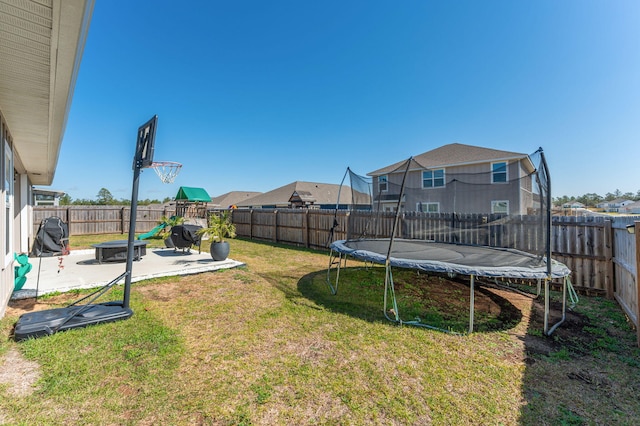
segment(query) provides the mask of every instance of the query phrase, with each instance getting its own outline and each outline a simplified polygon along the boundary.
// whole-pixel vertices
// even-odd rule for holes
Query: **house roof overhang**
[[[13,141],[15,153],[19,161],[15,161],[15,167],[19,172],[28,174],[32,185],[50,185],[53,181],[75,84],[93,10],[94,0],[0,0],[0,56],[0,107]]]

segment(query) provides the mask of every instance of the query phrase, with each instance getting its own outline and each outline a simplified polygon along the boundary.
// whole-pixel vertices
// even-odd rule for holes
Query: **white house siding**
[[[6,169],[6,158],[13,158],[10,136],[1,111],[0,112],[0,157],[1,161],[0,166],[1,177],[0,184],[0,211],[2,212],[0,224],[0,244],[2,248],[0,252],[0,318],[4,315],[9,299],[13,291],[14,281],[14,262],[12,257],[14,244],[14,232],[13,227],[14,223],[12,205],[13,199],[7,191],[7,179],[13,180],[14,171],[12,166],[10,171]]]

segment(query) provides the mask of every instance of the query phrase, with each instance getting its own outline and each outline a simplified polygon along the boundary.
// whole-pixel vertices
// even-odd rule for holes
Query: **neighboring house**
[[[585,208],[585,205],[582,203],[575,201],[571,201],[573,202],[565,203],[562,206],[563,209],[580,209]]]
[[[59,206],[60,198],[64,196],[66,192],[53,190],[49,190],[42,188],[38,188],[32,187],[33,205],[38,206]]]
[[[601,209],[605,212],[620,212],[622,208],[629,205],[634,203],[634,201],[626,199],[618,198],[613,200],[607,201],[597,204],[597,208]]]
[[[258,195],[262,194],[261,192],[249,191],[232,191],[212,198],[211,206],[218,209],[227,209],[236,206],[240,205],[247,200]]]
[[[588,209],[584,204],[577,201],[572,201],[567,203],[562,204],[561,210],[554,210],[552,213],[555,215],[560,215],[569,216],[567,215],[576,216],[590,216],[595,214]]]
[[[454,143],[414,156],[407,174],[401,208],[407,211],[418,211],[440,213],[483,213],[525,214],[539,205],[538,195],[532,192],[532,177],[535,167],[529,156],[525,154]],[[407,161],[402,161],[368,173],[373,179],[374,208],[389,211],[396,210],[402,181],[406,168]]]
[[[327,209],[335,209],[337,204],[347,205],[350,203],[351,195],[349,190],[340,191],[340,185],[297,181],[281,187],[261,194],[237,203],[237,207],[242,208],[304,208]],[[338,203],[338,194],[340,194],[340,203]]]
[[[1,0],[2,10],[0,14],[0,44],[2,51],[0,62],[0,140],[0,209],[2,213],[0,224],[0,242],[2,249],[0,256],[0,317],[4,316],[7,305],[14,288],[14,253],[28,253],[33,240],[32,221],[33,185],[51,185],[55,173],[75,83],[94,5],[94,0],[50,0],[45,2],[33,0]]]
[[[621,213],[634,214],[640,214],[640,201],[639,201],[628,204],[620,208],[619,212]]]

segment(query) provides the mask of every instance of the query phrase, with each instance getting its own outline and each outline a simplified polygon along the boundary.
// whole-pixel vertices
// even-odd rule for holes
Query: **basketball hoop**
[[[155,171],[160,178],[163,183],[173,183],[180,171],[182,164],[176,162],[166,161],[162,161],[160,162],[154,162],[150,165]]]

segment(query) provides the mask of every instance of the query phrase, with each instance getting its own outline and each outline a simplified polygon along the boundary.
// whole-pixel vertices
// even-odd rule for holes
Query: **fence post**
[[[278,241],[277,235],[278,229],[277,223],[278,219],[278,210],[276,209],[274,209],[274,228],[273,237],[273,241],[277,243]]]
[[[640,221],[635,221],[634,224],[635,239],[636,259],[636,270],[635,274],[636,286],[636,320],[637,342],[638,347],[640,347],[640,281],[639,277],[640,273]]]
[[[253,239],[253,209],[251,209],[249,215],[249,239]]]
[[[304,210],[304,212],[302,220],[303,232],[303,242],[305,247],[309,249],[309,233],[308,218],[309,210],[308,208]]]
[[[606,276],[605,287],[607,299],[614,300],[615,298],[614,291],[614,263],[613,261],[612,220],[604,220],[604,246],[606,262]]]

